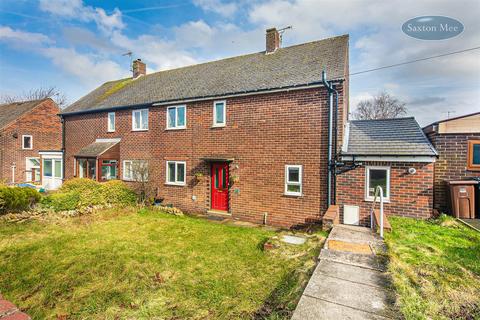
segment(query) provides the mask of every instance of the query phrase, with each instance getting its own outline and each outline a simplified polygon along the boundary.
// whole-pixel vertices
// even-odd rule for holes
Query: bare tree
[[[145,204],[147,203],[149,199],[155,196],[154,191],[155,191],[155,187],[153,183],[149,178],[151,175],[151,171],[149,167],[148,162],[144,160],[136,160],[132,161],[131,170],[131,176],[133,181],[135,181],[135,190],[139,197],[140,203]]]
[[[43,87],[35,89],[31,89],[30,91],[26,91],[18,95],[5,95],[5,94],[0,97],[0,103],[10,103],[22,101],[39,100],[47,98],[50,98],[55,101],[58,106],[62,109],[67,106],[67,99],[65,94],[61,92],[56,87],[52,86],[53,87]]]
[[[356,119],[360,120],[379,119],[396,118],[407,113],[406,103],[392,96],[386,92],[382,92],[372,98],[373,99],[360,101],[356,109],[352,115]]]

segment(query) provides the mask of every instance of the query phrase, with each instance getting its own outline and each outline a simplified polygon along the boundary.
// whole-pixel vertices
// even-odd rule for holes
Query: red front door
[[[228,182],[229,180],[228,163],[212,163],[211,172],[211,187],[212,185],[211,205],[212,209],[217,210],[228,211],[229,189]]]

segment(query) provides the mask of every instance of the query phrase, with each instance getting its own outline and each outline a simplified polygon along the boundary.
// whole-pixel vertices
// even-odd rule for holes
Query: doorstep
[[[207,214],[215,215],[219,215],[231,217],[231,213],[227,211],[211,209],[209,210],[207,210]]]

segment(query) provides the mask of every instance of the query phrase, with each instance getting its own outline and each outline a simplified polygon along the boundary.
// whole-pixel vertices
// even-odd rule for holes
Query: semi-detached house
[[[347,186],[356,192],[387,183],[393,193],[400,184],[405,188],[416,175],[405,176],[408,165],[397,165],[390,173],[371,171],[381,175],[364,186],[365,170],[352,153],[345,154],[344,169],[351,165],[352,179],[337,179],[337,165],[342,167],[340,155],[348,113],[348,35],[281,48],[277,29],[268,29],[266,35],[266,51],[170,70],[147,74],[145,64],[139,60],[133,62],[133,77],[105,83],[76,102],[62,112],[64,123],[65,178],[84,177],[103,181],[118,178],[133,184],[139,177],[138,172],[148,168],[148,181],[154,186],[156,199],[186,211],[223,215],[251,222],[290,227],[320,220],[330,204],[343,202],[363,208],[368,199],[351,197],[343,198],[345,183],[356,182]],[[417,216],[430,216],[433,174],[428,173],[426,182],[408,196],[413,200],[421,196],[422,209],[427,211]],[[397,157],[391,154],[384,159],[371,158],[387,167],[394,161],[412,161],[412,157]],[[357,210],[356,218],[348,217],[350,223],[369,224],[362,210]],[[430,152],[428,161],[433,162],[436,154]],[[392,194],[390,201],[395,202],[398,196]],[[430,145],[425,138],[420,144]]]

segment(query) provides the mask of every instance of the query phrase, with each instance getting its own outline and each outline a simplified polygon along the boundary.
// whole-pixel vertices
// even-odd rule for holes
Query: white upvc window
[[[132,113],[132,131],[144,131],[148,130],[148,118],[149,110],[147,109],[140,109],[138,110],[133,110]]]
[[[367,166],[366,169],[365,195],[365,201],[374,201],[375,190],[377,186],[381,186],[383,190],[384,201],[390,201],[390,167],[380,166]]]
[[[108,132],[115,132],[115,112],[109,112],[108,115]]]
[[[213,127],[222,127],[226,125],[226,101],[215,101],[213,105]]]
[[[22,149],[29,150],[33,149],[33,139],[32,135],[22,135]]]
[[[123,168],[122,172],[123,180],[129,181],[144,182],[148,181],[149,169],[148,165],[148,161],[144,160],[123,160]]]
[[[302,165],[285,165],[285,195],[298,196],[302,196],[302,176],[303,174]]]
[[[177,185],[182,185],[182,186],[186,184],[186,162],[182,161],[167,161],[166,164],[166,184]]]
[[[185,129],[186,127],[186,105],[182,105],[178,106],[172,106],[167,108],[167,120],[166,118],[167,125],[167,129]]]

